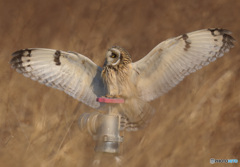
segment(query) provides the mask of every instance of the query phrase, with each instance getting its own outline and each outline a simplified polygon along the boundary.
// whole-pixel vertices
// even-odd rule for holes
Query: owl
[[[133,62],[129,53],[123,48],[118,46],[114,46],[107,50],[103,67],[98,66],[88,58],[78,53],[49,49],[35,48],[20,50],[13,53],[13,57],[10,62],[11,66],[18,72],[25,76],[51,87],[61,90],[76,99],[95,109],[102,110],[106,110],[106,107],[98,102],[95,98],[103,96],[110,98],[123,98],[126,102],[122,104],[118,104],[119,113],[125,118],[129,124],[130,129],[137,129],[144,126],[149,120],[154,111],[148,102],[153,100],[166,93],[174,87],[188,75],[198,70],[212,62],[221,57],[233,47],[234,38],[231,36],[231,32],[225,29],[211,28],[184,34],[174,38],[169,39],[160,43],[154,48],[144,57],[137,62]]]

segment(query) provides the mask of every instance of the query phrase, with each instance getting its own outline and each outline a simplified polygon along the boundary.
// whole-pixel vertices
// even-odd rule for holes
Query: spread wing
[[[201,30],[182,35],[178,37],[167,40],[159,44],[149,53],[145,57],[138,61],[132,64],[133,66],[133,77],[142,99],[149,101],[154,99],[162,95],[168,91],[180,82],[186,76],[205,66],[214,61],[218,58],[224,55],[224,53],[229,51],[229,49],[233,47],[233,43],[234,39],[230,36],[231,32],[227,30],[221,29],[205,29]]]
[[[23,75],[46,85],[63,91],[74,98],[94,108],[100,108],[100,103],[95,101],[97,97],[105,95],[106,93],[101,75],[102,68],[98,66],[88,58],[80,54],[72,52],[67,52],[56,50],[48,49],[35,48],[31,49],[19,50],[12,54],[11,66],[16,69],[16,71],[23,74]]]

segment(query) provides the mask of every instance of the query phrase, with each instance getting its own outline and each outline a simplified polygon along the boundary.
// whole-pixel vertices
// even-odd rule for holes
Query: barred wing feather
[[[204,29],[201,30],[185,34],[165,41],[156,46],[153,50],[140,60],[132,64],[134,72],[132,76],[134,79],[140,95],[143,100],[150,101],[162,95],[167,92],[175,86],[181,81],[189,74],[192,73],[214,61],[218,58],[224,55],[224,53],[229,51],[229,49],[233,47],[233,42],[234,40],[232,36],[230,36],[231,32],[227,30],[223,29]]]
[[[17,72],[21,73],[25,76],[37,81],[48,86],[61,90],[78,100],[94,108],[100,108],[100,103],[95,101],[97,97],[105,95],[106,93],[101,76],[102,68],[98,66],[88,58],[80,54],[72,52],[67,52],[56,50],[48,49],[35,48],[31,49],[26,49],[14,52],[11,62],[11,66],[17,70]]]

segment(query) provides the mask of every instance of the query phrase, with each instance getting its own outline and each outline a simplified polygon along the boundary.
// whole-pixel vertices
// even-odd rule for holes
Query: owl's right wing
[[[32,49],[26,49],[17,51],[12,54],[13,57],[10,63],[11,63],[12,68],[15,68],[17,72],[22,73],[23,75],[39,82],[46,85],[63,91],[74,98],[94,108],[100,108],[100,103],[96,101],[96,97],[102,96],[106,94],[106,89],[105,89],[101,75],[102,68],[98,66],[88,58],[80,54],[72,52],[67,52],[56,50],[48,49],[34,48]]]
[[[135,83],[140,95],[142,99],[146,101],[150,101],[162,95],[178,84],[181,81],[189,74],[192,73],[220,57],[231,48],[234,46],[233,43],[234,39],[230,36],[231,32],[227,30],[221,29],[205,29],[189,33],[173,38],[164,41],[155,47],[150,53],[140,60],[132,64],[133,68],[133,73],[132,78]]]

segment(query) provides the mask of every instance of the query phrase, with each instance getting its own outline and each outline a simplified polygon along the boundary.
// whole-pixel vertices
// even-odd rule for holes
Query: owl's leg
[[[127,129],[125,130],[130,131],[136,131],[142,128],[138,123],[130,122],[129,123],[129,119],[125,116],[122,115],[120,123],[120,126],[121,130]]]
[[[109,98],[113,98],[113,95],[108,94],[103,97]]]
[[[115,97],[113,98],[123,98],[118,94],[113,96]]]
[[[109,95],[111,94],[104,96],[107,98],[123,98],[119,95]]]

